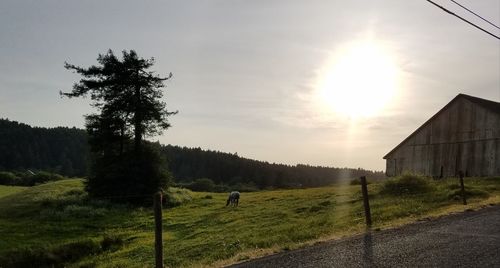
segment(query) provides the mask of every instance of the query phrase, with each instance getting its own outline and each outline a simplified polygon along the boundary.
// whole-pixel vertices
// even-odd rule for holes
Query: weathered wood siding
[[[459,98],[446,109],[440,112],[435,118],[428,122],[391,153],[386,156],[386,172],[388,176],[398,175],[406,171],[436,177],[447,177],[456,176],[461,169],[468,176],[500,176],[500,115],[464,98]]]

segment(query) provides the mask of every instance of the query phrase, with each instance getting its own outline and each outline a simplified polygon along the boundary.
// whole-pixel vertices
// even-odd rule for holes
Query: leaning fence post
[[[154,195],[154,207],[155,229],[155,260],[156,268],[163,268],[163,254],[162,231],[162,194],[163,193],[159,192]]]
[[[463,201],[463,205],[467,205],[466,196],[466,194],[464,184],[464,174],[461,170],[459,173],[459,174],[461,190],[461,193]]]
[[[365,176],[361,176],[360,179],[362,191],[364,208],[365,212],[366,224],[370,228],[372,224],[371,217],[369,202],[368,192],[367,187],[366,177]]]

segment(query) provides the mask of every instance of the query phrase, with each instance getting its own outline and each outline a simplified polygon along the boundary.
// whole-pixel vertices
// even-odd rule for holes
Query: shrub
[[[122,247],[124,243],[123,239],[115,235],[105,235],[103,239],[100,244],[103,251],[109,251],[107,250],[114,251],[115,251]]]
[[[259,190],[255,183],[251,182],[249,183],[239,183],[230,187],[233,190],[243,192],[254,192]]]
[[[310,207],[309,211],[312,212],[318,212],[324,209],[324,207],[322,206],[312,205],[314,206]]]
[[[403,174],[403,175],[393,178],[387,180],[383,183],[381,191],[382,194],[396,195],[415,194],[420,194],[430,192],[433,188],[430,179],[418,175],[412,174]]]
[[[33,175],[23,178],[25,182],[24,182],[26,186],[33,186],[33,185],[45,183],[51,181],[53,181],[62,180],[66,178],[58,174],[41,171]]]
[[[465,194],[466,198],[471,198],[475,197],[480,198],[485,198],[489,197],[490,194],[486,191],[473,188],[465,186]],[[457,200],[461,200],[462,198],[462,194],[461,189],[459,186],[458,189],[455,189],[451,191],[447,196],[451,199]]]
[[[181,205],[188,202],[192,200],[192,193],[190,190],[186,189],[172,187],[168,187],[170,188],[164,193],[164,205],[167,207],[173,207]]]
[[[0,257],[0,267],[10,268],[11,267],[45,267],[49,268],[60,267],[66,267],[70,264],[90,255],[98,254],[104,251],[115,251],[122,247],[124,243],[123,239],[114,235],[106,235],[99,243],[93,240],[89,239],[72,242],[54,247],[38,248],[25,248],[12,250]]]
[[[102,217],[108,214],[109,210],[116,210],[123,209],[125,205],[112,203],[107,200],[89,199],[87,193],[80,189],[71,189],[71,190],[59,193],[53,193],[41,195],[33,197],[36,202],[40,203],[41,207],[39,214],[41,218],[49,220],[57,220],[69,218],[85,218],[89,219]]]
[[[107,155],[95,154],[92,155],[92,168],[89,176],[86,181],[86,189],[90,197],[95,198],[105,198],[111,196],[114,198],[109,200],[116,203],[123,203],[139,205],[151,205],[151,196],[160,189],[165,189],[171,182],[171,174],[167,168],[166,160],[160,153],[157,144],[145,143],[140,152],[136,153],[132,150],[124,152],[120,157],[112,154]]]
[[[55,173],[41,171],[35,174],[19,172],[14,173],[10,172],[0,172],[0,184],[6,185],[25,186],[33,186],[39,184],[45,183],[51,181],[55,181],[65,179],[65,177]]]
[[[92,240],[81,240],[83,241],[72,242],[56,248],[49,253],[58,263],[62,263],[73,262],[79,259],[92,254],[96,254],[100,252],[101,248],[99,244]]]
[[[0,262],[3,267],[66,267],[65,264],[73,262],[89,255],[98,253],[103,250],[99,244],[91,240],[83,240],[66,244],[53,248],[27,248],[9,251],[2,257],[0,257]]]
[[[40,203],[42,207],[50,208],[49,207],[55,208],[59,210],[67,206],[74,205],[79,205],[83,204],[88,201],[88,195],[84,191],[78,190],[70,190],[70,191],[59,193],[53,192],[41,195],[33,196],[33,200]]]
[[[97,208],[89,206],[79,205],[69,205],[64,208],[63,215],[74,218],[92,218],[105,216],[108,211],[107,209],[103,208]]]
[[[212,192],[226,192],[230,191],[231,186],[230,188],[228,185],[220,184],[216,184]]]
[[[354,178],[356,179],[352,179],[350,182],[350,185],[361,185],[361,181],[360,178]],[[368,179],[366,180],[367,184],[371,184],[372,183],[371,180]]]
[[[214,182],[210,179],[206,178],[202,178],[196,180],[192,183],[186,186],[188,188],[192,190],[193,191],[208,192],[212,192],[215,190],[216,186]]]
[[[200,178],[202,179],[197,179],[193,182],[189,183],[182,182],[178,182],[174,184],[177,187],[184,187],[193,191],[208,192],[228,192],[235,191],[246,192],[250,192],[259,191],[259,189],[254,182],[244,183],[240,182],[235,184],[226,185],[228,184],[215,184],[211,179],[205,178]]]
[[[50,259],[48,255],[44,250],[28,248],[24,249],[16,250],[12,250],[6,253],[2,256],[0,256],[0,263],[3,265],[1,266],[6,268],[13,267],[50,267],[52,266],[57,267],[59,266],[55,266],[54,261]]]
[[[15,185],[16,181],[18,178],[17,176],[10,172],[2,172],[4,171],[0,172],[0,185]]]
[[[41,210],[39,214],[42,219],[53,221],[57,221],[72,218],[87,219],[89,220],[97,218],[104,217],[110,211],[105,208],[97,208],[89,206],[83,205],[70,205],[63,207],[59,207],[51,205],[50,207],[45,208]]]

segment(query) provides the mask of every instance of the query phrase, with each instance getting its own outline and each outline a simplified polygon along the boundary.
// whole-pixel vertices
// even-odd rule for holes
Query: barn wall
[[[449,177],[456,176],[461,169],[469,176],[500,176],[500,115],[482,107],[464,98],[456,100],[437,116],[415,133],[398,148],[386,157],[386,173],[390,176],[398,175],[406,171],[436,177]]]

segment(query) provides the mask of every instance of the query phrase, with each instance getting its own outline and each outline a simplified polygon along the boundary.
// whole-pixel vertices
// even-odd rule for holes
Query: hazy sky
[[[423,0],[333,1],[273,1],[267,0],[183,1],[44,1],[0,0],[0,117],[45,127],[64,126],[83,127],[83,114],[90,113],[89,102],[82,99],[60,99],[58,90],[69,90],[78,77],[63,68],[64,61],[84,67],[95,63],[97,55],[111,48],[116,52],[126,49],[135,49],[142,57],[155,57],[157,63],[154,70],[163,75],[173,72],[174,76],[167,86],[165,99],[170,110],[179,110],[179,114],[171,118],[172,126],[159,139],[162,143],[224,151],[255,159],[290,164],[302,163],[316,165],[360,167],[383,170],[385,166],[383,156],[460,92],[497,101],[500,97],[500,41],[447,14]],[[319,87],[331,71],[351,53],[360,44],[370,44],[377,48],[376,59],[391,65],[393,92],[382,101],[377,94],[357,103],[335,95],[335,101],[328,106],[321,98]],[[500,0],[459,0],[465,5],[498,25],[500,21]],[[372,63],[348,58],[350,74],[355,73],[355,83],[366,82],[366,94],[355,93],[360,97],[384,90],[379,85],[371,89],[372,78],[365,78]],[[362,107],[371,106],[369,102],[385,104],[376,112],[358,117],[336,111],[337,106]],[[446,0],[435,1],[500,36],[500,31],[479,20]],[[352,92],[336,84],[341,92]]]

